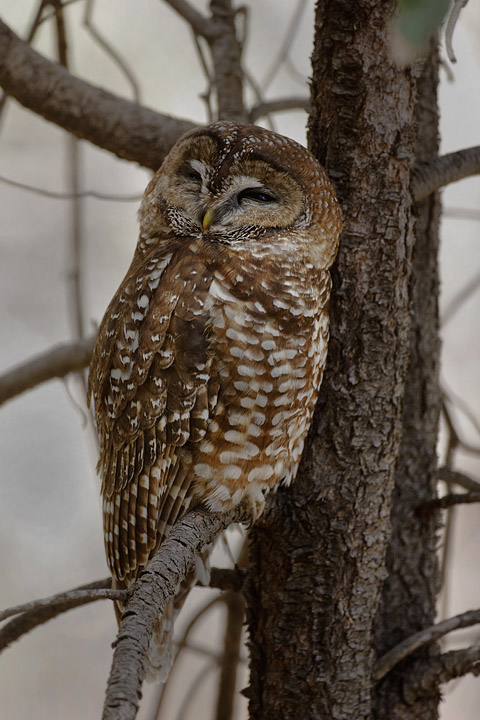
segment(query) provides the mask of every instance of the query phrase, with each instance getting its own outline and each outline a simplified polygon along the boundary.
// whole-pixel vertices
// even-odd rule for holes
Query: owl
[[[175,522],[198,503],[214,511],[224,511],[243,503],[253,522],[262,510],[267,492],[295,478],[325,365],[328,339],[328,307],[331,284],[329,269],[335,258],[341,226],[340,208],[323,168],[305,148],[290,139],[260,127],[223,121],[187,133],[177,142],[149,184],[139,211],[140,233],[133,260],[101,323],[90,369],[88,392],[93,397],[100,452],[98,468],[102,481],[104,532],[107,561],[117,587],[127,587],[147,564]]]

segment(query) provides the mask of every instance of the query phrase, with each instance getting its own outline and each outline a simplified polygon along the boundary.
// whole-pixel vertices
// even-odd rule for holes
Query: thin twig
[[[217,699],[215,720],[232,720],[234,714],[238,669],[241,654],[240,650],[245,612],[245,603],[243,597],[237,593],[226,593],[224,598],[227,608],[227,613],[224,640],[223,652],[220,662],[221,668]]]
[[[447,390],[443,384],[442,391],[443,395],[446,401],[458,408],[470,422],[478,435],[480,435],[480,420],[464,400],[455,394],[451,390]],[[480,447],[468,442],[463,439],[458,430],[456,430],[456,441],[458,446],[467,451],[476,454],[480,453]]]
[[[448,483],[458,485],[472,492],[480,492],[480,482],[477,481],[463,473],[453,470],[448,467],[442,467],[437,470],[437,478]]]
[[[310,111],[310,100],[306,97],[292,97],[288,98],[282,98],[275,100],[267,101],[254,105],[249,112],[250,122],[255,123],[259,118],[272,113],[298,109],[308,112]]]
[[[78,139],[69,134],[66,139],[67,147],[68,176],[67,182],[73,197],[70,204],[70,267],[67,278],[70,289],[68,295],[74,338],[80,340],[84,337],[83,303],[82,296],[82,254],[81,211],[81,201],[78,196],[79,192],[80,179],[79,175],[80,151]],[[50,0],[54,7],[56,24],[58,61],[65,69],[69,70],[69,55],[66,24],[63,12],[62,0]],[[82,371],[78,371],[77,375],[83,387],[83,397],[86,392],[86,381]]]
[[[442,315],[441,320],[442,328],[446,325],[468,299],[473,294],[480,288],[480,273],[479,273],[469,281],[452,300],[447,307]]]
[[[89,364],[95,340],[93,335],[83,340],[76,342],[57,345],[45,352],[40,354],[13,368],[0,376],[0,405],[18,395],[54,378],[64,378],[68,373],[77,372]]]
[[[471,492],[469,493],[450,493],[439,498],[436,498],[420,505],[417,509],[417,513],[422,514],[437,510],[447,509],[455,505],[466,504],[471,504],[480,502],[480,492]]]
[[[307,5],[307,0],[298,0],[298,1],[292,14],[292,18],[288,24],[288,28],[285,36],[281,44],[277,55],[270,68],[267,72],[261,86],[262,91],[266,91],[278,72],[282,64],[286,61],[299,27],[302,16]]]
[[[420,648],[435,641],[449,633],[455,630],[471,626],[480,623],[480,609],[466,612],[450,618],[442,622],[424,629],[407,638],[402,642],[383,655],[376,664],[373,677],[375,681],[379,681],[401,661]]]
[[[8,608],[0,612],[0,622],[5,620],[12,616],[34,611],[39,609],[61,604],[68,600],[79,601],[79,605],[89,600],[93,602],[99,599],[125,600],[127,590],[119,590],[105,587],[101,588],[66,591],[49,597],[39,599]],[[72,607],[77,606],[73,603]]]
[[[199,12],[186,0],[165,0],[163,1],[173,9],[190,24],[196,35],[204,36],[207,39],[211,38],[214,33],[214,29],[211,22]]]
[[[468,208],[463,208],[447,207],[443,209],[443,217],[447,217],[459,219],[468,220],[480,221],[480,210],[476,209]]]
[[[26,611],[11,620],[0,630],[0,652],[10,644],[36,627],[71,609],[90,603],[103,598],[102,592],[111,588],[111,578],[81,586],[65,593],[55,596],[55,602]],[[83,597],[71,597],[79,592],[84,593]],[[57,599],[63,595],[69,598],[63,601]],[[100,590],[100,597],[92,591]],[[52,600],[48,597],[45,601]],[[35,603],[44,601],[33,601]]]
[[[0,175],[0,182],[7,184],[14,187],[46,197],[54,199],[66,200],[70,200],[76,197],[81,198],[92,198],[104,201],[123,202],[139,202],[142,198],[142,194],[130,195],[114,195],[91,190],[87,191],[82,191],[76,194],[52,191],[39,187],[23,183]]]
[[[119,68],[127,80],[131,87],[134,100],[139,103],[141,99],[140,87],[136,78],[126,62],[122,57],[118,50],[116,50],[93,24],[93,8],[94,0],[87,0],[85,8],[83,23],[94,40],[112,60]]]
[[[468,0],[455,0],[447,20],[445,31],[445,43],[448,59],[453,63],[457,62],[456,56],[455,56],[452,43],[454,31],[462,9],[468,4]]]
[[[172,530],[146,568],[129,590],[130,594],[115,643],[115,648],[105,701],[103,720],[133,720],[137,714],[142,684],[145,676],[147,651],[155,623],[164,612],[168,604],[178,591],[182,581],[192,567],[199,552],[216,538],[231,523],[241,521],[244,517],[242,509],[238,508],[218,516],[198,507],[186,515]]]
[[[427,162],[422,162],[417,165],[414,170],[412,184],[412,195],[417,202],[422,200],[442,187],[452,183],[480,173],[480,146],[475,146],[439,157]]]

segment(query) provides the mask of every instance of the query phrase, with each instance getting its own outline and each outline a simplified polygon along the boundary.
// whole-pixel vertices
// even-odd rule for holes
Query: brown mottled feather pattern
[[[177,143],[147,188],[140,212],[140,239],[131,265],[100,326],[89,375],[89,397],[93,395],[100,448],[105,540],[108,563],[117,585],[128,585],[144,567],[176,520],[192,506],[201,502],[217,512],[246,501],[254,519],[263,506],[265,492],[295,477],[324,369],[328,338],[329,268],[335,256],[341,224],[339,207],[324,171],[307,150],[288,139],[257,127],[221,122],[188,134]],[[172,611],[159,627],[161,642],[167,642]]]

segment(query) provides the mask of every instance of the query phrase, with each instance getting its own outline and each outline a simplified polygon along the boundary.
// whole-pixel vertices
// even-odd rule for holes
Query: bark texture
[[[436,496],[436,449],[440,402],[438,379],[439,346],[438,323],[438,231],[440,204],[437,195],[432,195],[415,206],[415,244],[410,285],[412,326],[410,336],[410,358],[404,400],[402,441],[395,482],[392,509],[392,535],[387,556],[388,577],[384,586],[381,606],[378,617],[376,639],[377,652],[379,656],[416,632],[433,624],[435,615],[435,600],[437,588],[436,531],[437,513],[417,514],[416,509]],[[407,659],[379,685],[375,698],[375,718],[379,720],[433,720],[438,717],[439,685],[430,683],[430,693],[423,692],[420,697],[404,692],[403,682],[406,665],[413,660]],[[436,94],[438,79],[438,55],[434,47],[417,81],[416,117],[418,125],[416,162],[431,161],[438,154],[438,111]],[[429,656],[436,649],[430,646],[415,655],[413,659]]]
[[[249,614],[252,660],[250,710],[253,720],[299,718],[358,720],[375,716],[372,673],[376,655],[376,619],[387,571],[386,554],[391,532],[391,504],[402,437],[402,408],[410,351],[410,331],[413,315],[410,304],[413,234],[410,183],[416,148],[417,122],[415,115],[416,73],[396,67],[391,59],[388,29],[395,2],[325,0],[317,4],[313,66],[310,146],[332,179],[344,212],[344,227],[338,259],[334,267],[329,358],[315,418],[297,481],[293,487],[279,492],[263,524],[253,532]],[[422,462],[424,484],[430,483],[433,460],[429,450]],[[420,626],[430,611],[430,597],[416,616]],[[423,403],[430,403],[425,384],[430,365],[423,376]],[[428,419],[435,424],[436,408]]]

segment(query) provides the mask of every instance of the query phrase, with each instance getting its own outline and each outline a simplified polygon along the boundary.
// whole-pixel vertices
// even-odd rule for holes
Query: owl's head
[[[209,126],[191,131],[178,140],[147,187],[140,211],[141,236],[145,238],[168,233],[185,236],[200,235],[213,242],[231,243],[271,238],[279,231],[309,235],[323,245],[326,236],[334,252],[341,227],[340,210],[333,190],[322,167],[308,150],[291,139],[257,126],[221,121]]]

